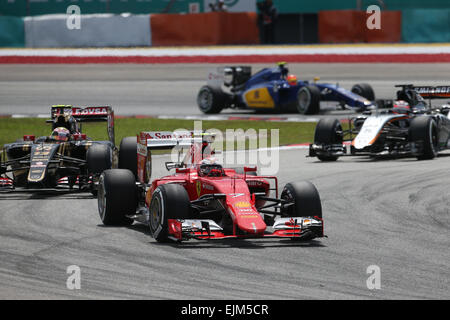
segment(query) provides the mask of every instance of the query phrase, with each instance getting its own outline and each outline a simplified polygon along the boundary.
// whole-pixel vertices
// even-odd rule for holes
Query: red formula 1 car
[[[287,183],[279,196],[278,179],[273,176],[257,176],[255,167],[246,167],[234,169],[224,168],[214,160],[215,153],[211,149],[212,136],[190,132],[184,135],[171,132],[141,132],[137,139],[133,137],[126,138],[122,141],[119,153],[119,169],[106,170],[99,179],[98,208],[101,220],[106,225],[129,225],[135,221],[147,224],[153,237],[158,241],[174,240],[203,239],[257,238],[270,237],[309,240],[324,237],[321,202],[318,192],[313,184],[306,181]],[[150,182],[151,170],[151,149],[167,149],[178,147],[178,161],[165,163],[168,170],[175,169],[174,173]]]

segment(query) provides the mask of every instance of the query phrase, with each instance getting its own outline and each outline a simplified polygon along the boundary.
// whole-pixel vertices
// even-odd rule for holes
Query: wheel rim
[[[294,198],[290,191],[285,187],[281,194],[280,198],[289,202],[294,202]],[[286,213],[291,216],[294,209],[292,205],[291,207],[286,209]]]
[[[161,210],[160,202],[159,198],[155,197],[152,200],[150,208],[149,219],[149,223],[151,231],[153,234],[155,232],[161,223],[161,219],[160,208]]]
[[[97,196],[98,204],[99,215],[100,215],[102,221],[104,220],[106,208],[106,194],[104,184],[104,180],[103,175],[101,175],[99,180],[99,184]]]
[[[201,110],[203,110],[207,111],[212,108],[211,107],[213,102],[213,96],[211,91],[206,89],[205,89],[201,91],[198,98],[198,103],[200,107]]]
[[[304,90],[300,90],[298,94],[298,108],[300,112],[301,113],[305,113],[310,103],[311,99],[309,92],[310,91]]]

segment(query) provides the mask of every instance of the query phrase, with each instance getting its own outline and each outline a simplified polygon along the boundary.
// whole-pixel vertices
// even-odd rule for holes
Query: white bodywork
[[[360,131],[356,137],[353,141],[353,144],[356,149],[362,149],[372,144],[376,139],[378,135],[386,123],[392,120],[392,119],[404,117],[399,115],[390,115],[377,115],[368,117],[364,122],[362,127]]]
[[[301,228],[305,227],[316,226],[321,226],[322,222],[319,220],[315,219],[311,217],[298,217],[290,218],[280,217],[275,220],[275,221],[272,227],[275,230],[293,229],[294,227],[291,223],[293,219],[297,220],[297,225],[301,225]]]

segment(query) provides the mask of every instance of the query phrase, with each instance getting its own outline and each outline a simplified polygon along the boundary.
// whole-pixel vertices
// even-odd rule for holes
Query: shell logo
[[[251,206],[251,204],[249,202],[245,201],[239,201],[234,204],[234,207],[239,208],[250,208]]]

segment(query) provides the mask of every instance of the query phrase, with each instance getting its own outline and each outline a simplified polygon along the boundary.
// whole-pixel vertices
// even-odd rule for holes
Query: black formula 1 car
[[[13,143],[5,144],[0,153],[0,191],[28,190],[65,189],[71,191],[89,191],[96,195],[98,177],[104,170],[117,167],[117,156],[118,152],[114,140],[114,112],[110,106],[99,106],[82,108],[65,105],[58,105],[51,108],[51,119],[46,121],[52,124],[52,135],[37,138],[33,135],[26,135],[21,139]],[[94,141],[81,132],[83,122],[107,122],[108,141]]]
[[[310,145],[309,156],[318,158],[323,161],[336,161],[338,157],[350,155],[389,156],[414,156],[420,159],[434,159],[439,151],[449,148],[450,128],[450,105],[442,105],[438,107],[432,107],[431,99],[441,99],[450,96],[450,86],[443,86],[437,87],[423,86],[417,87],[410,84],[395,86],[401,88],[397,93],[397,99],[384,101],[385,106],[391,104],[392,108],[367,112],[348,121],[348,128],[344,129],[345,125],[338,120],[331,118],[321,119],[315,129],[314,143]],[[430,99],[428,103],[423,97]]]

